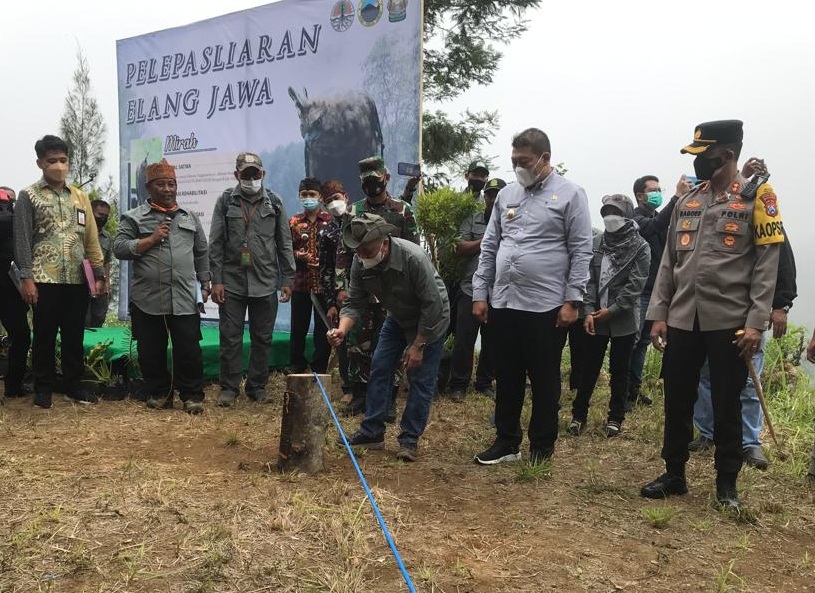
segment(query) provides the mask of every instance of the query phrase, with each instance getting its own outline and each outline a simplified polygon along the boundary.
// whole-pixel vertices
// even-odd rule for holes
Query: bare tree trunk
[[[293,374],[287,376],[287,387],[284,398],[279,451],[278,469],[282,472],[301,472],[311,474],[317,473],[323,470],[323,450],[328,422],[326,406],[314,377],[310,374]],[[318,375],[324,386],[330,383],[330,375]]]

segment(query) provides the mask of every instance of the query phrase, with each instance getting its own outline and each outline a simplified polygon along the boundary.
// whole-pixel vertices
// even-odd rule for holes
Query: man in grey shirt
[[[560,389],[560,361],[568,326],[577,319],[589,276],[589,265],[592,255],[592,230],[587,197],[583,188],[556,173],[550,163],[551,150],[548,136],[539,129],[529,128],[513,138],[512,162],[518,182],[510,184],[499,193],[482,242],[479,266],[473,278],[473,313],[479,321],[493,325],[496,352],[502,353],[496,359],[496,395],[495,422],[497,435],[494,444],[474,458],[477,463],[487,465],[520,459],[519,447],[522,441],[520,419],[528,375],[532,391],[532,413],[529,426],[530,455],[534,463],[552,457],[557,436]]]
[[[196,284],[200,283],[202,301],[209,297],[210,277],[206,237],[198,217],[192,212],[177,206],[175,169],[165,160],[146,167],[146,186],[150,197],[147,202],[127,212],[122,216],[114,242],[114,255],[121,260],[133,260],[133,278],[130,293],[130,308],[133,336],[137,341],[139,363],[148,393],[147,407],[173,407],[174,389],[178,389],[185,411],[191,414],[203,413],[203,365],[200,344],[201,336]],[[167,353],[168,335],[172,341],[172,376],[167,367]]]
[[[384,449],[385,420],[390,404],[394,375],[400,365],[404,365],[410,385],[405,408],[401,419],[400,448],[396,458],[414,462],[418,457],[418,439],[425,429],[435,388],[444,339],[450,320],[449,302],[445,286],[423,249],[410,241],[393,237],[396,228],[377,215],[364,213],[352,219],[343,231],[343,240],[348,247],[356,252],[351,267],[348,295],[340,314],[339,328],[328,331],[328,340],[336,348],[366,312],[371,297],[377,298],[388,313],[373,354],[367,387],[365,417],[358,431],[348,439],[350,445],[375,449]]]
[[[239,393],[243,367],[242,353],[245,317],[248,309],[251,349],[245,391],[248,398],[259,403],[268,402],[265,391],[269,373],[269,354],[278,305],[277,288],[281,285],[280,302],[287,302],[291,296],[294,279],[294,260],[291,234],[285,209],[279,196],[262,186],[265,173],[260,156],[243,151],[237,156],[234,176],[239,185],[225,190],[215,203],[210,231],[209,252],[213,286],[212,299],[219,307],[220,357],[220,391],[218,406],[231,407]]]

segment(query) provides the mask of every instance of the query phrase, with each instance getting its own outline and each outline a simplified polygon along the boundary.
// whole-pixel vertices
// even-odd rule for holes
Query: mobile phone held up
[[[411,177],[421,177],[421,169],[419,164],[402,162],[398,162],[397,171],[399,175]]]

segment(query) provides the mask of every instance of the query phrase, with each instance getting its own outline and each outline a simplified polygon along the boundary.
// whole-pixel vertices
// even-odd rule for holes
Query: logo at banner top
[[[373,27],[379,20],[383,11],[383,7],[382,0],[361,0],[358,6],[358,17],[361,24],[367,27]]]
[[[349,29],[353,23],[355,18],[355,9],[353,3],[349,0],[339,0],[334,6],[331,12],[330,22],[334,30],[338,32],[343,32]]]
[[[399,22],[405,20],[408,0],[389,0],[388,2],[389,22]]]

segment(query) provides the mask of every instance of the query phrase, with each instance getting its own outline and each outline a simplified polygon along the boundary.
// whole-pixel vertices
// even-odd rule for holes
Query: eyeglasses
[[[253,168],[249,168],[240,172],[239,176],[241,180],[258,180],[262,178],[262,173],[260,170]]]

